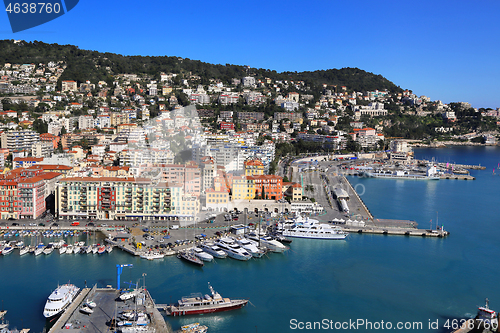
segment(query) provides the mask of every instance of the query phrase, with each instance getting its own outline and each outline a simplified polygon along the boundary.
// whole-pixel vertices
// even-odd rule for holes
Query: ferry
[[[337,240],[341,240],[345,239],[348,235],[348,233],[343,231],[338,227],[332,226],[328,224],[319,223],[319,221],[317,220],[305,218],[306,219],[297,219],[291,228],[282,230],[283,236],[299,238],[322,239]]]
[[[439,180],[440,177],[435,166],[428,166],[427,169],[426,174],[419,174],[411,173],[407,170],[402,170],[388,171],[380,170],[373,172],[363,171],[365,172],[360,172],[360,175],[372,178],[385,178],[389,179],[418,180]]]
[[[214,291],[213,287],[209,284],[209,288],[211,292],[211,296],[207,294],[203,296],[199,293],[184,297],[175,304],[167,306],[166,311],[168,315],[174,316],[189,315],[209,313],[219,312],[232,310],[241,308],[247,304],[248,300],[244,299],[232,300],[228,298],[222,298],[220,294]]]
[[[49,296],[44,309],[43,314],[45,318],[50,318],[55,316],[63,312],[66,308],[73,300],[80,290],[81,289],[71,284],[65,284],[56,288]]]

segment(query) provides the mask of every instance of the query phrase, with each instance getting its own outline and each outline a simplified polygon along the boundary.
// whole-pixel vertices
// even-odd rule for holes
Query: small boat
[[[90,300],[88,300],[85,302],[85,306],[90,307],[88,308],[94,309],[97,305],[94,301]]]
[[[106,252],[106,247],[103,245],[99,246],[98,247],[98,254],[104,254],[102,253]]]
[[[141,258],[149,260],[159,259],[163,259],[165,255],[158,252],[147,252],[139,256],[141,257]]]
[[[65,243],[63,246],[59,247],[59,254],[63,254],[66,253],[67,249],[67,245]]]
[[[93,254],[97,254],[99,249],[99,246],[95,244],[91,246],[93,247],[92,248],[91,250]]]
[[[93,252],[92,246],[91,245],[87,245],[89,246],[86,246],[85,251],[86,254],[89,254]]]
[[[20,256],[27,254],[29,252],[30,248],[29,246],[22,246],[24,247],[20,248]]]
[[[135,297],[140,293],[140,290],[137,289],[129,292],[126,292],[124,293],[119,296],[120,300],[124,301]]]
[[[178,258],[182,259],[193,264],[200,265],[198,266],[202,266],[204,265],[203,261],[196,256],[190,251],[189,251],[183,250],[185,251],[179,251],[178,256]]]
[[[204,325],[200,325],[199,323],[193,323],[191,324],[185,325],[181,327],[181,332],[186,333],[205,333],[208,331],[208,327]]]
[[[49,243],[45,248],[43,251],[44,254],[48,255],[52,253],[54,249],[53,244],[51,243]]]
[[[212,255],[206,252],[202,249],[198,247],[194,247],[192,251],[193,251],[194,255],[196,256],[203,261],[211,261],[215,258]]]
[[[106,251],[109,253],[111,253],[113,250],[113,246],[111,245],[107,245],[106,247]]]
[[[80,312],[87,314],[89,314],[89,315],[93,313],[95,311],[89,307],[85,305],[80,308]]]
[[[14,247],[9,244],[5,246],[2,251],[2,255],[7,255],[13,252],[14,248]]]
[[[66,249],[66,252],[64,253],[68,254],[72,254],[74,249],[74,246],[70,244],[69,244]]]
[[[45,249],[45,245],[44,243],[40,243],[36,248],[34,252],[34,255],[37,256],[43,253],[44,249]]]

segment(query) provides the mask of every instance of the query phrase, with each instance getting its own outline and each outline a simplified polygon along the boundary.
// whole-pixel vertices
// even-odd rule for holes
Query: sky
[[[473,107],[500,108],[500,25],[498,21],[500,0],[471,0],[442,1],[438,0],[400,1],[346,1],[334,0],[316,1],[282,0],[224,1],[180,1],[150,0],[146,1],[80,0],[77,7],[48,23],[13,34],[6,11],[0,14],[0,39],[38,40],[46,43],[71,44],[84,49],[128,55],[176,56],[220,64],[227,63],[281,71],[310,71],[335,68],[354,67],[383,76],[402,88],[411,90],[419,96],[423,95],[445,102],[470,102]]]

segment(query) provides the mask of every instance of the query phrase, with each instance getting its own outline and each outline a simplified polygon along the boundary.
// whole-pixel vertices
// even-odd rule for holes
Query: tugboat
[[[201,314],[219,312],[232,310],[241,308],[247,304],[248,300],[244,299],[232,300],[228,298],[222,298],[220,294],[214,290],[210,283],[208,285],[212,295],[207,294],[203,296],[199,293],[184,297],[175,304],[170,305],[166,307],[166,311],[167,315],[175,316]]]
[[[464,322],[460,328],[453,331],[452,333],[460,333],[479,332],[486,333],[499,332],[498,317],[498,313],[494,311],[489,308],[489,301],[487,297],[485,306],[478,308],[477,316],[473,319],[470,319]]]

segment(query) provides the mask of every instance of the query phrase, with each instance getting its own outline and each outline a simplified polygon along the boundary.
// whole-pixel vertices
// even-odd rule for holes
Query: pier
[[[65,311],[50,330],[48,333],[75,333],[79,332],[90,333],[97,333],[117,331],[115,324],[122,320],[118,318],[121,312],[126,311],[140,311],[147,314],[149,322],[147,326],[141,326],[144,328],[143,332],[169,333],[173,332],[172,328],[165,321],[148,290],[142,289],[137,299],[134,298],[129,300],[123,301],[119,299],[120,291],[113,288],[97,288],[95,285],[94,288],[84,288],[77,297]],[[83,313],[79,310],[89,298],[97,304],[92,314],[88,315]]]

